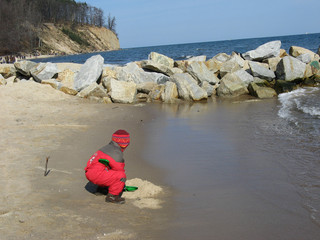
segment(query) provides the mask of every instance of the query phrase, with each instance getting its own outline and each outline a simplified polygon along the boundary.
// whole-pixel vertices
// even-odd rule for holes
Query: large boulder
[[[267,59],[266,62],[268,65],[271,71],[276,72],[277,67],[278,63],[282,60],[281,59],[278,55],[278,57],[274,57],[270,58]]]
[[[320,55],[320,45],[317,52],[318,55]]]
[[[250,83],[254,81],[254,77],[246,71],[242,69],[239,70],[234,72],[234,74],[238,76],[245,85],[248,86],[249,84]]]
[[[200,55],[202,56],[196,56],[189,58],[186,60],[189,64],[193,62],[205,62],[206,60],[206,56],[204,55]]]
[[[231,73],[232,73],[241,69],[241,67],[238,62],[236,58],[231,58],[225,62],[223,62],[220,68],[220,75],[222,79],[226,74]]]
[[[187,67],[187,72],[195,79],[200,83],[204,82],[204,81],[208,82],[213,85],[219,82],[220,80],[215,76],[213,72],[210,71],[207,67],[204,62],[195,62],[197,61],[193,62]]]
[[[12,76],[16,75],[16,70],[14,66],[12,65],[14,64],[0,64],[0,73],[4,78],[8,78]]]
[[[94,83],[93,83],[79,92],[77,95],[78,96],[84,98],[95,97],[99,98],[103,98],[108,96],[104,88],[96,83],[95,81]]]
[[[270,81],[275,78],[275,76],[274,72],[269,69],[265,67],[259,63],[251,61],[249,63],[250,69],[252,73],[253,76],[256,77],[268,80]]]
[[[163,64],[162,64],[149,60],[145,61],[142,61],[141,63],[141,67],[148,70],[160,73],[162,73],[168,76],[172,76],[174,73],[172,69],[167,66]]]
[[[207,94],[205,90],[204,90],[199,86],[198,86],[197,82],[190,74],[186,73],[177,73],[172,76],[171,79],[177,86],[179,97],[183,99],[184,100],[191,100],[198,101],[203,99],[207,99]]]
[[[109,94],[113,102],[120,103],[132,103],[134,102],[137,90],[136,89],[136,85],[134,82],[130,82],[120,81],[113,79],[111,79],[110,82],[110,89]]]
[[[176,102],[176,101],[178,97],[178,92],[176,84],[170,81],[169,81],[165,83],[164,93],[163,91],[161,98],[166,103],[172,103]]]
[[[218,96],[229,97],[234,97],[246,94],[248,94],[248,90],[245,83],[235,74],[233,73],[228,73],[228,74],[224,76],[221,80],[220,85],[217,89],[217,94]]]
[[[220,69],[223,63],[231,59],[231,56],[226,54],[227,53],[220,53],[214,56],[214,57],[210,59],[205,63],[209,70],[214,72],[215,73],[216,73],[221,70]]]
[[[280,55],[281,41],[277,40],[278,41],[272,41],[264,44],[255,49],[242,54],[243,58],[247,60],[257,61],[261,61],[268,58],[272,57],[276,57]]]
[[[151,60],[155,62],[166,66],[170,68],[173,68],[174,66],[174,61],[173,59],[159,53],[153,52],[151,52],[148,57],[148,60]]]
[[[89,86],[93,83],[97,82],[101,75],[103,70],[104,58],[100,55],[95,55],[86,60],[86,61],[82,66],[79,71],[76,75],[74,81],[74,89],[78,91],[80,91],[85,88]]]
[[[118,67],[113,70],[116,72],[117,78],[120,81],[133,82],[137,84],[147,82],[153,82],[158,84],[162,84],[169,80],[169,77],[161,73],[153,72],[146,72],[142,69],[141,69],[136,63],[132,62],[125,65],[127,66],[122,67]]]
[[[31,74],[35,81],[41,83],[42,80],[45,80],[52,79],[59,71],[56,64],[54,63],[49,62],[47,63],[40,63],[35,66],[37,67],[32,68],[30,71]]]
[[[292,56],[297,58],[299,56],[304,54],[308,54],[310,57],[310,61],[314,59],[315,55],[315,53],[310,50],[307,49],[302,47],[295,46],[291,46],[289,50],[289,54]]]
[[[149,96],[152,101],[156,101],[161,100],[162,95],[163,95],[165,88],[165,86],[163,85],[158,85],[156,86],[150,91]]]
[[[153,82],[143,82],[145,83],[141,83],[137,84],[137,91],[141,93],[149,94],[152,90],[154,88],[158,85],[157,84]]]
[[[58,76],[56,80],[60,82],[61,84],[61,88],[60,86],[59,90],[67,94],[72,95],[76,95],[78,91],[74,89],[74,78],[75,74],[72,70],[68,69],[66,69],[61,72],[58,73]]]
[[[253,82],[249,84],[248,89],[251,95],[252,95],[258,98],[272,98],[276,96],[278,96],[277,95],[276,91],[272,88],[263,86],[259,86],[259,84]]]
[[[311,62],[312,58],[312,57],[309,53],[305,53],[303,54],[302,54],[296,57],[297,59],[307,64]]]
[[[36,67],[38,64],[34,62],[30,61],[18,61],[20,62],[15,62],[14,65],[17,71],[18,72],[24,76],[29,77],[31,76],[31,73],[30,73],[32,69]]]
[[[278,78],[279,79],[288,81],[292,81],[302,79],[306,70],[306,64],[295,58],[290,56],[285,56],[279,63],[277,67],[276,74]]]
[[[277,80],[274,86],[274,88],[277,93],[278,94],[286,92],[290,92],[296,89],[297,89],[297,85],[293,82],[286,81],[284,80]]]

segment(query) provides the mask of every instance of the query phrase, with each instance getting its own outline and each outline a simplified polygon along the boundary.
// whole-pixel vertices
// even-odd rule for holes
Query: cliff
[[[69,54],[73,54],[90,52],[99,51],[118,50],[120,47],[119,40],[115,33],[106,28],[102,27],[98,27],[89,25],[65,25],[49,23],[44,23],[38,31],[39,42],[39,46],[42,52],[46,53]]]

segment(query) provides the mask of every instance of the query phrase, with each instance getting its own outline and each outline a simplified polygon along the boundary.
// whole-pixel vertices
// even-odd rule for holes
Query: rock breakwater
[[[221,53],[207,60],[206,56],[198,56],[187,60],[177,61],[159,53],[151,52],[146,60],[138,62],[131,62],[124,66],[105,67],[102,55],[96,55],[90,58],[77,70],[65,69],[61,72],[55,63],[35,63],[31,61],[21,61],[11,65],[0,65],[0,85],[15,84],[21,81],[35,81],[42,84],[47,84],[64,93],[107,103],[128,103],[160,101],[167,103],[176,103],[182,101],[204,101],[212,97],[236,97],[242,95],[249,95],[259,98],[272,98],[281,93],[291,91],[299,87],[320,85],[320,73],[319,54],[297,46],[291,46],[288,53],[281,48],[281,41],[273,41],[264,44],[253,50],[243,53],[234,52],[230,55]]]

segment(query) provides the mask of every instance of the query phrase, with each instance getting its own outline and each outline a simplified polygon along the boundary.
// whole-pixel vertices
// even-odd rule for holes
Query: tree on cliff
[[[107,28],[116,34],[117,38],[118,36],[118,34],[116,32],[116,19],[115,17],[111,17],[110,13],[108,16],[107,26],[105,27]]]
[[[102,9],[91,6],[84,2],[77,2],[73,0],[0,0],[0,27],[1,31],[0,38],[0,55],[14,53],[21,51],[27,51],[36,48],[38,45],[38,41],[36,29],[43,23],[47,22],[58,23],[87,24],[100,27],[105,26],[105,17]],[[115,33],[115,18],[112,30]]]

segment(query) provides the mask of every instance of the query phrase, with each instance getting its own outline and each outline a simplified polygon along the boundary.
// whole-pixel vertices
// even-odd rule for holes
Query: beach
[[[1,167],[0,235],[0,239],[140,239],[153,239],[145,228],[159,230],[164,229],[168,211],[160,211],[169,191],[161,187],[160,171],[155,169],[142,158],[140,153],[143,149],[144,139],[143,124],[151,117],[138,106],[131,106],[112,104],[108,105],[95,103],[69,96],[50,87],[33,82],[20,82],[0,88],[1,114],[1,159],[0,163]],[[94,186],[90,185],[84,175],[84,168],[88,160],[93,153],[111,140],[111,135],[116,129],[124,128],[131,133],[132,139],[131,144],[125,153],[126,167],[128,181],[138,179],[145,182],[140,183],[141,193],[138,199],[127,194],[127,201],[126,205],[107,204],[104,200],[104,196],[96,196]],[[45,176],[45,165],[48,157],[47,175]],[[152,192],[156,187],[161,189],[160,193]],[[152,217],[156,212],[157,218]]]
[[[281,105],[277,98],[260,100],[250,96],[227,99],[213,97],[206,102],[172,104],[156,103],[122,104],[102,104],[68,95],[54,89],[50,86],[30,81],[21,81],[0,87],[1,118],[0,135],[1,146],[0,173],[1,188],[0,215],[0,239],[175,239],[219,239],[256,240],[295,239],[314,240],[320,235],[319,218],[317,211],[318,181],[317,142],[318,134],[310,135],[309,128],[303,133],[277,115]],[[131,135],[131,144],[124,153],[128,183],[140,187],[135,193],[125,193],[126,203],[122,205],[106,203],[103,196],[95,196],[95,187],[85,178],[84,169],[89,158],[95,151],[110,141],[111,135],[116,129],[126,129]],[[67,68],[78,71],[80,64],[60,63],[59,71]],[[49,166],[46,171],[46,158]]]

